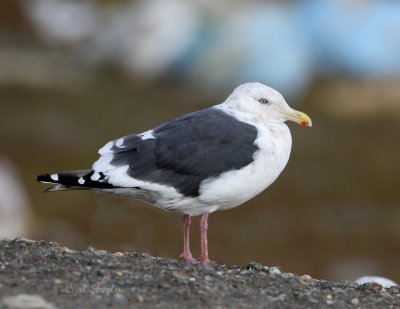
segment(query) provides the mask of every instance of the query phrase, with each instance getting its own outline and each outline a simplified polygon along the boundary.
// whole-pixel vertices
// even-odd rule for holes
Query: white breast
[[[255,142],[260,149],[254,156],[254,162],[242,169],[226,172],[221,175],[217,178],[210,178],[202,182],[200,189],[200,193],[199,200],[204,203],[216,205],[218,210],[232,208],[237,206],[249,200],[264,190],[273,183],[280,174],[286,165],[290,156],[291,144],[291,137],[289,129],[285,124],[275,124],[267,126],[262,125],[256,126],[259,130],[258,136]]]

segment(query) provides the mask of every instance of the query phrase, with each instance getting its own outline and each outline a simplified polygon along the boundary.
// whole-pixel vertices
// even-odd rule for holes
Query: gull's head
[[[291,108],[280,93],[272,88],[259,83],[246,83],[237,87],[224,103],[229,107],[246,114],[265,123],[282,123],[286,121],[292,121],[304,126],[312,127],[312,121],[306,114]]]

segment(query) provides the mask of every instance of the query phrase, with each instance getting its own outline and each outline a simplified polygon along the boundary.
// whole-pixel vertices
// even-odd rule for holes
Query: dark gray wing
[[[128,175],[137,179],[172,186],[186,196],[198,196],[200,183],[205,179],[212,176],[217,176],[226,171],[241,169],[253,161],[253,155],[259,148],[253,143],[257,137],[257,129],[253,126],[239,121],[222,111],[214,108],[204,110],[188,114],[161,125],[152,131],[154,138],[144,139],[137,135],[130,135],[123,138],[118,147],[114,145],[109,151],[114,154],[110,165],[117,166],[129,165]]]

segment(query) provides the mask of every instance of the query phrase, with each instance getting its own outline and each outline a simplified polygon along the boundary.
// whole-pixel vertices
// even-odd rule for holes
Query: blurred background
[[[75,249],[91,246],[112,251],[137,251],[176,259],[182,250],[181,216],[156,209],[135,201],[82,191],[43,194],[45,186],[35,182],[36,174],[87,168],[98,158],[97,150],[109,140],[131,133],[141,132],[184,113],[210,106],[223,101],[236,86],[243,82],[258,81],[274,87],[284,95],[290,105],[310,115],[314,125],[312,129],[289,124],[293,137],[292,157],[285,171],[268,190],[241,207],[210,215],[209,241],[211,258],[225,264],[242,264],[254,261],[270,266],[279,265],[287,272],[334,280],[353,280],[362,275],[381,275],[400,282],[400,105],[400,2],[381,0],[230,1],[180,0],[44,0],[26,1],[4,0],[0,5],[0,237],[21,236],[55,241]],[[198,218],[192,228],[192,252],[199,254]]]

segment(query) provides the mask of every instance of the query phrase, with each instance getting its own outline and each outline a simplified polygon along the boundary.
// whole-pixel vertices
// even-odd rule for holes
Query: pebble
[[[173,271],[172,274],[174,277],[180,280],[186,280],[190,277],[188,275],[183,272],[177,271]]]
[[[371,291],[375,291],[375,292],[379,291],[383,288],[380,284],[376,283],[366,283],[357,287],[357,290]]]
[[[321,289],[325,290],[329,290],[331,291],[333,290],[332,285],[331,283],[324,281],[322,281],[320,285]]]
[[[141,256],[146,259],[156,259],[154,257],[146,253],[142,253]]]
[[[254,262],[252,262],[246,265],[246,269],[251,270],[255,270],[260,271],[264,270],[264,266],[262,264]]]
[[[91,246],[90,246],[85,250],[88,252],[94,253],[94,254],[98,255],[102,255],[108,253],[107,251],[103,250],[98,250],[95,248]]]
[[[104,275],[103,271],[101,270],[96,270],[96,275],[100,277],[103,277]]]
[[[66,247],[62,247],[62,249],[65,253],[69,253],[72,254],[76,252],[76,251]]]
[[[331,305],[335,303],[334,302],[332,298],[332,295],[328,294],[327,296],[326,294],[326,303],[327,305]]]
[[[159,286],[162,288],[167,289],[171,288],[171,285],[169,283],[165,282],[161,282],[160,284],[159,282]]]
[[[361,285],[367,283],[375,283],[380,285],[385,288],[391,287],[393,286],[397,286],[397,283],[390,279],[384,277],[374,276],[364,276],[359,278],[354,282]]]
[[[280,275],[282,274],[281,270],[277,267],[269,267],[268,269],[268,273],[271,274]]]
[[[210,273],[210,275],[211,275],[215,278],[221,279],[225,279],[224,278],[223,272],[219,271],[217,272]]]
[[[271,302],[274,302],[279,301],[284,302],[287,297],[287,295],[283,293],[279,294],[278,296],[274,297],[269,297]]]
[[[19,294],[15,296],[7,296],[3,298],[3,302],[10,308],[27,308],[25,309],[32,308],[51,309],[55,309],[56,307],[52,304],[46,301],[42,296],[33,294]]]
[[[299,278],[306,280],[310,280],[313,278],[311,276],[304,274],[306,275],[303,275]]]
[[[113,298],[114,302],[118,304],[119,305],[125,305],[127,304],[127,300],[125,296],[121,294],[117,293],[118,294],[115,294]]]
[[[54,284],[59,285],[63,283],[64,282],[60,279],[56,278],[55,280],[54,278]]]
[[[213,271],[216,269],[212,266],[208,265],[203,265],[204,269],[205,269],[209,271]]]
[[[26,238],[22,237],[18,237],[13,240],[11,241],[13,242],[30,243],[34,243],[37,241]]]

